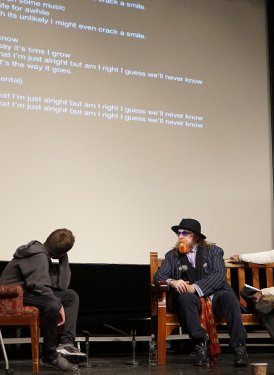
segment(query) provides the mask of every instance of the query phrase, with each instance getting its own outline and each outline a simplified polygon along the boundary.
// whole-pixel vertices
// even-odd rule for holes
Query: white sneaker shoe
[[[70,361],[74,363],[79,363],[85,361],[86,361],[86,354],[82,352],[72,344],[68,343],[66,344],[62,344],[58,345],[57,349],[56,349],[58,353],[59,353],[64,357]]]

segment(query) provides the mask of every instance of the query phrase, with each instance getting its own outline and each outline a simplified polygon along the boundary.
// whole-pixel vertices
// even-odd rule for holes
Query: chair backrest
[[[150,252],[150,277],[151,285],[153,285],[153,281],[154,275],[158,270],[159,269],[164,258],[159,258],[157,252]],[[170,313],[174,313],[174,295],[171,293],[165,293],[163,297],[166,305],[167,312]],[[159,294],[157,297],[156,295],[152,293],[151,296],[151,310],[152,316],[157,315],[157,301],[159,298]],[[165,291],[168,289],[164,287]],[[163,284],[162,286],[162,291],[163,289]]]
[[[153,283],[153,279],[154,275],[158,270],[161,265],[161,263],[163,259],[159,258],[158,257],[158,252],[150,252],[150,281],[152,285]]]
[[[246,307],[247,303],[240,295],[240,290],[247,284],[259,289],[270,287],[274,286],[274,281],[273,277],[274,273],[273,271],[274,267],[274,263],[265,264],[247,263],[243,263],[237,264],[229,263],[226,259],[225,263],[226,269],[226,275],[228,283],[232,286],[242,305]]]

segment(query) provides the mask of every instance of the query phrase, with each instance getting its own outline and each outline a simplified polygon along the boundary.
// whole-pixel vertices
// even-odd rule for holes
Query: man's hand
[[[57,324],[57,326],[60,326],[64,324],[65,322],[65,312],[63,307],[62,305],[59,311],[59,320]]]
[[[192,293],[192,294],[196,293],[196,290],[194,286],[190,284],[187,284],[187,292]]]
[[[178,293],[188,292],[193,293],[197,292],[196,291],[196,290],[193,286],[189,284],[190,283],[185,281],[181,279],[179,280],[171,280],[169,284],[172,288],[176,289]]]
[[[227,260],[231,263],[239,263],[240,262],[239,255],[234,255],[232,256]]]
[[[252,298],[253,298],[253,301],[256,302],[260,301],[262,299],[263,295],[261,291],[259,291],[255,293]]]

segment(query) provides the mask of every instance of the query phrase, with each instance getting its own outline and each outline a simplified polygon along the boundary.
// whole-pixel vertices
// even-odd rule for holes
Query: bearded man
[[[223,257],[224,253],[220,247],[206,241],[206,236],[201,233],[201,224],[195,219],[186,218],[181,220],[180,224],[171,227],[172,231],[179,237],[175,247],[165,254],[165,258],[160,268],[154,277],[154,282],[167,281],[170,292],[174,294],[175,308],[182,326],[186,328],[193,341],[196,353],[194,364],[199,366],[206,365],[209,361],[209,333],[213,330],[214,322],[212,319],[205,319],[212,322],[212,329],[207,330],[201,320],[204,312],[204,306],[207,311],[209,305],[211,312],[211,316],[216,315],[222,317],[226,320],[230,339],[230,347],[234,353],[234,366],[246,366],[248,363],[248,357],[245,344],[246,332],[242,322],[240,306],[239,302],[233,290],[226,280],[226,271]],[[215,340],[218,341],[217,334]]]

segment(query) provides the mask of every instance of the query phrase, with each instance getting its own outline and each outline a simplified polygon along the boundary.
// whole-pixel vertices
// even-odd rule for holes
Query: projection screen
[[[265,4],[263,0],[171,0],[58,0],[54,1],[0,0],[0,100],[1,122],[1,260],[9,260],[17,247],[34,239],[43,242],[52,230],[65,227],[72,230],[77,238],[69,260],[78,263],[102,263],[145,264],[149,262],[149,251],[158,251],[162,255],[174,245],[176,237],[170,228],[186,216],[198,219],[208,240],[216,243],[224,249],[226,256],[240,252],[272,249],[272,173],[268,62]]]

